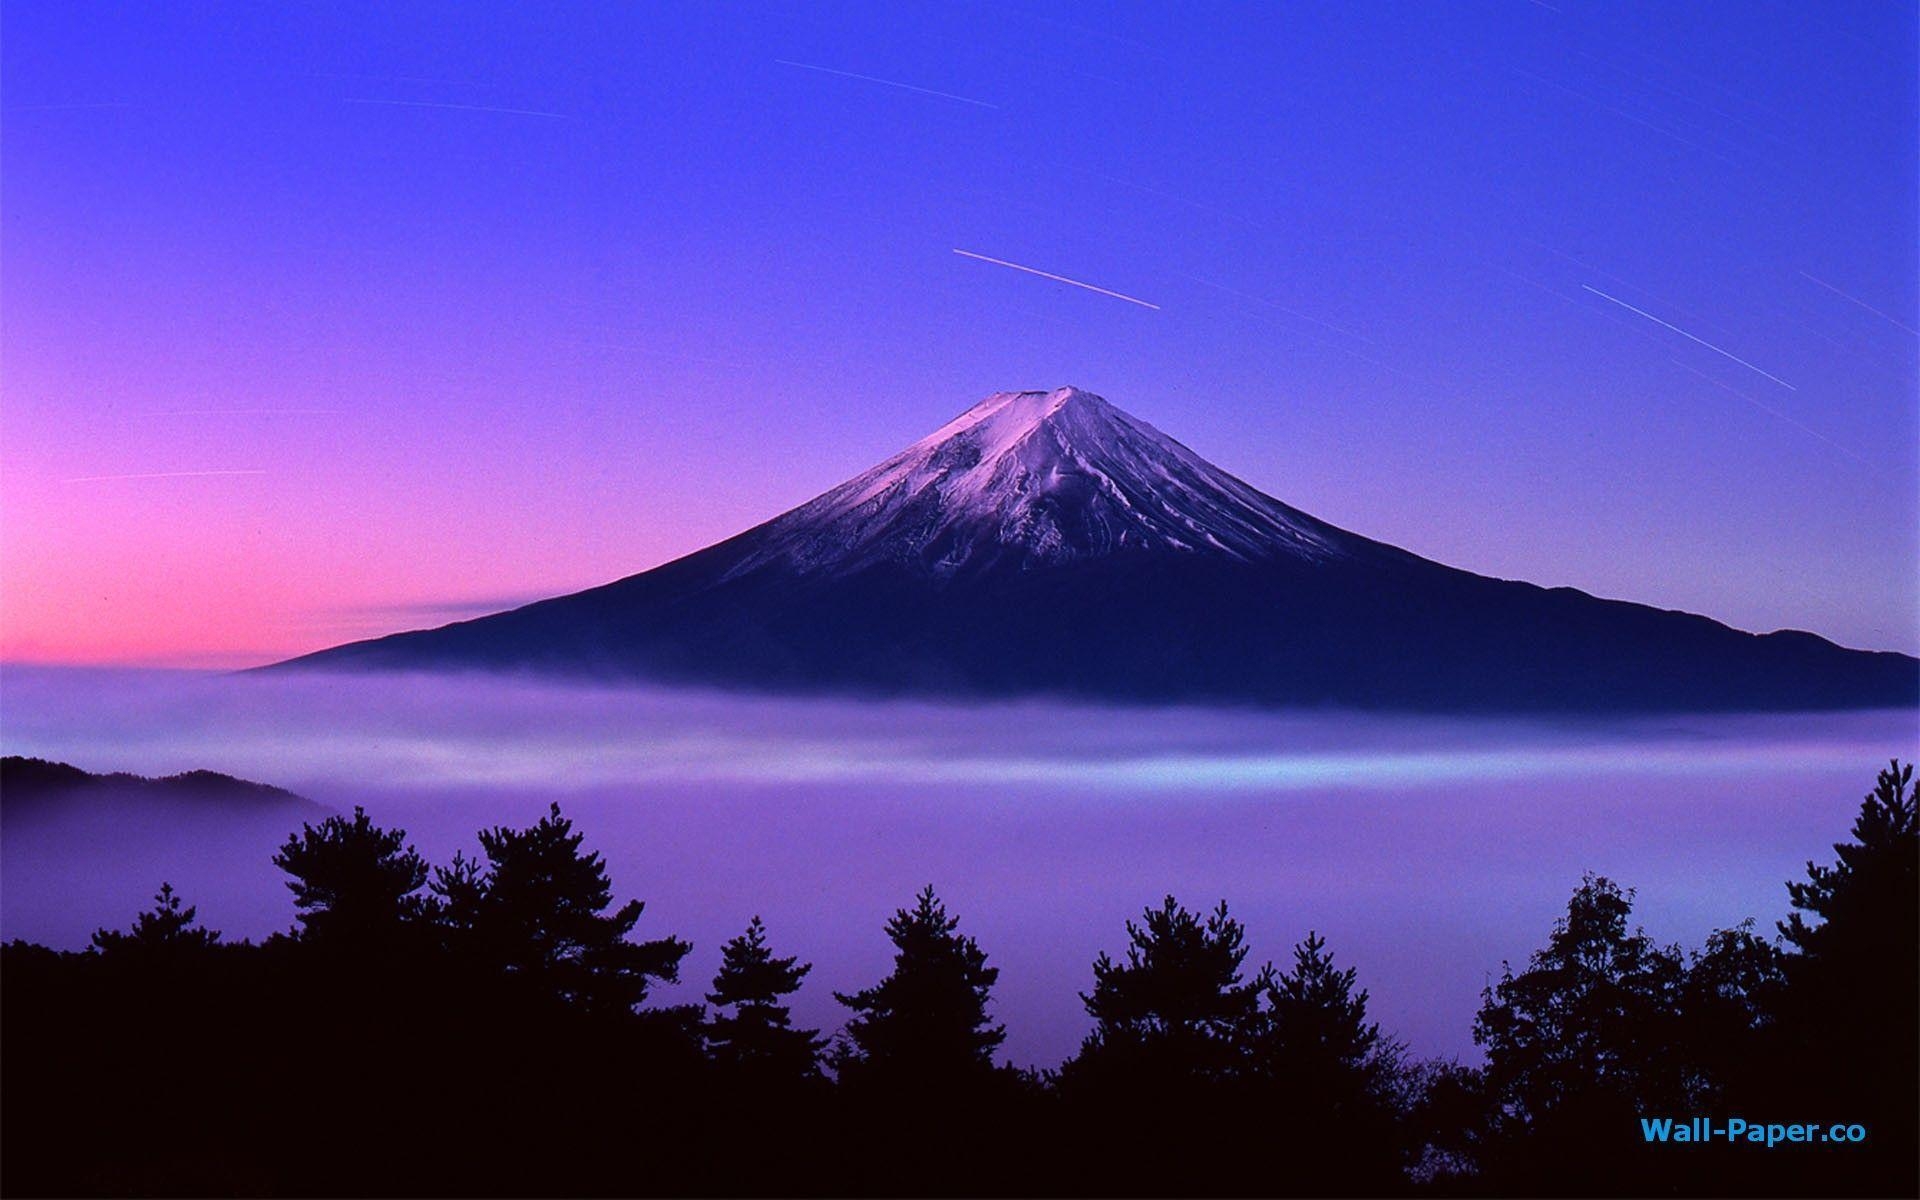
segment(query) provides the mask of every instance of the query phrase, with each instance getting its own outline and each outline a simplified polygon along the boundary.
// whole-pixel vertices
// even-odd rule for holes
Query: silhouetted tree
[[[428,866],[415,849],[405,844],[405,830],[386,830],[373,825],[363,808],[356,806],[351,819],[333,815],[289,838],[272,861],[292,878],[287,885],[293,893],[303,937],[339,946],[368,947],[393,945],[404,925],[420,915],[424,902],[418,894],[427,880]]]
[[[898,910],[885,929],[896,950],[892,972],[877,985],[853,994],[834,993],[854,1013],[832,1058],[840,1077],[854,1083],[936,1090],[980,1080],[993,1071],[992,1054],[1005,1038],[1005,1029],[992,1023],[986,1014],[990,991],[999,974],[973,939],[957,933],[958,917],[951,917],[930,886],[918,894],[914,908]]]
[[[478,861],[457,850],[449,865],[434,868],[428,887],[430,894],[427,906],[430,917],[441,931],[445,947],[458,953],[468,953],[477,949],[476,934],[486,893],[485,867]]]
[[[1613,1172],[1633,1170],[1617,1144],[1596,1141],[1595,1129],[1630,1130],[1636,1113],[1684,1111],[1685,1075],[1675,1019],[1684,969],[1678,951],[1659,947],[1639,929],[1628,930],[1632,893],[1603,878],[1587,874],[1544,948],[1532,955],[1526,970],[1516,975],[1509,965],[1484,995],[1472,1036],[1486,1049],[1485,1084],[1500,1164],[1525,1187],[1577,1171],[1599,1190],[1627,1185]]]
[[[640,904],[615,905],[605,866],[556,808],[531,828],[487,830],[480,860],[458,856],[431,878],[400,832],[377,829],[361,811],[304,828],[274,858],[292,876],[301,932],[259,945],[222,943],[167,884],[128,930],[98,930],[92,952],[59,952],[14,941],[0,948],[5,984],[1,1188],[9,1194],[504,1194],[1396,1194],[1642,1194],[1916,1195],[1914,1014],[1920,982],[1920,843],[1909,769],[1896,764],[1878,778],[1835,862],[1794,883],[1782,951],[1745,923],[1717,931],[1686,960],[1631,927],[1631,893],[1587,875],[1543,949],[1486,989],[1475,1029],[1487,1067],[1408,1063],[1368,1014],[1368,995],[1311,933],[1283,972],[1246,973],[1245,934],[1225,909],[1189,914],[1170,899],[1131,924],[1124,959],[1100,955],[1085,1003],[1097,1029],[1059,1077],[991,1065],[1005,1032],[987,1018],[997,972],[929,888],[887,922],[894,967],[874,988],[838,998],[854,1013],[835,1056],[840,1085],[817,1076],[819,1036],[793,1027],[787,1004],[810,968],[772,952],[759,918],[726,945],[704,1025],[680,1009],[635,1009],[653,981],[673,978],[688,948],[676,939],[631,943]],[[1683,1147],[1642,1143],[1639,1118],[1696,1113],[1861,1123],[1865,1144]],[[151,1104],[154,1081],[218,1138],[197,1137]],[[256,1098],[283,1092],[298,1099],[299,1122]],[[820,1153],[849,1128],[861,1136],[853,1153]],[[398,1065],[430,1090],[387,1085]]]
[[[677,982],[679,964],[692,946],[672,936],[641,942],[627,940],[645,906],[635,899],[611,912],[612,886],[600,853],[581,851],[583,837],[554,803],[546,816],[525,830],[496,827],[478,835],[488,862],[485,872],[459,862],[436,878],[436,896],[447,920],[465,924],[482,952],[500,967],[567,1003],[597,1012],[629,1012],[644,1001],[653,981]]]
[[[1441,1195],[1472,1194],[1474,1181],[1481,1173],[1489,1132],[1486,1115],[1490,1107],[1483,1072],[1449,1060],[1428,1060],[1403,1067],[1402,1086],[1406,1101],[1407,1179]]]
[[[1912,976],[1888,978],[1886,964],[1910,958],[1920,932],[1920,846],[1914,794],[1909,791],[1914,767],[1894,761],[1878,774],[1874,791],[1865,797],[1852,828],[1853,842],[1833,845],[1839,860],[1830,867],[1807,862],[1808,880],[1787,884],[1794,911],[1778,928],[1797,954],[1788,960],[1788,970],[1799,980],[1853,976],[1877,992],[1887,991],[1886,984],[1913,983]]]
[[[705,1029],[709,1049],[717,1061],[751,1081],[745,1086],[766,1087],[814,1079],[819,1075],[819,1056],[825,1040],[814,1030],[792,1027],[790,1010],[782,999],[796,992],[812,967],[792,957],[775,957],[767,945],[763,920],[756,914],[743,934],[725,943],[722,963],[706,998],[717,1010]]]
[[[137,916],[129,932],[101,928],[92,934],[91,943],[104,957],[159,960],[206,950],[219,942],[221,933],[196,925],[196,907],[182,905],[182,900],[169,883],[163,882],[155,898],[155,906]]]
[[[1366,1021],[1368,994],[1364,988],[1355,993],[1356,969],[1337,970],[1322,938],[1310,931],[1306,940],[1295,947],[1293,969],[1271,975],[1266,982],[1267,1009],[1259,1047],[1259,1068],[1277,1078],[1300,1084],[1333,1100],[1375,1090],[1374,1077],[1389,1066],[1394,1053],[1393,1043],[1382,1037],[1378,1024]]]
[[[1266,1008],[1255,1050],[1255,1067],[1261,1074],[1307,1099],[1317,1110],[1326,1113],[1376,1114],[1393,1103],[1401,1052],[1398,1042],[1383,1036],[1377,1023],[1367,1021],[1368,992],[1356,989],[1356,969],[1337,970],[1322,938],[1312,932],[1294,950],[1294,965],[1288,972],[1271,974],[1265,985]]]
[[[1837,861],[1827,867],[1808,862],[1806,880],[1788,883],[1793,912],[1778,927],[1790,950],[1783,959],[1787,985],[1782,1011],[1780,1083],[1791,1090],[1781,1100],[1847,1114],[1880,1130],[1913,1131],[1920,1123],[1915,1094],[1920,1062],[1920,837],[1911,767],[1895,761],[1879,773],[1852,826],[1853,841],[1834,845]],[[1873,1162],[1858,1186],[1886,1194],[1913,1193],[1917,1181],[1912,1141],[1879,1135],[1863,1154]]]
[[[1733,927],[1712,932],[1703,949],[1692,954],[1679,997],[1680,1041],[1691,1073],[1685,1085],[1694,1105],[1704,1108],[1720,1104],[1730,1092],[1743,1093],[1745,1081],[1757,1070],[1770,1071],[1772,1066],[1761,1066],[1763,1042],[1775,1025],[1784,985],[1783,957],[1778,948],[1754,934],[1751,918]]]
[[[1323,939],[1313,932],[1295,948],[1293,966],[1283,973],[1267,972],[1262,991],[1265,1002],[1252,1041],[1246,1069],[1266,1120],[1279,1131],[1274,1136],[1295,1163],[1294,1185],[1311,1192],[1352,1191],[1378,1194],[1401,1186],[1414,1144],[1407,1120],[1412,1082],[1402,1073],[1402,1047],[1367,1018],[1368,992],[1356,987],[1356,970],[1336,968]]]
[[[1192,1086],[1229,1079],[1242,1067],[1257,1017],[1260,994],[1270,980],[1265,968],[1251,980],[1243,979],[1244,927],[1230,916],[1225,901],[1204,918],[1179,906],[1171,895],[1159,907],[1145,909],[1141,923],[1126,922],[1129,943],[1123,963],[1102,952],[1093,964],[1094,988],[1081,999],[1097,1025],[1063,1075],[1064,1086],[1131,1092]]]

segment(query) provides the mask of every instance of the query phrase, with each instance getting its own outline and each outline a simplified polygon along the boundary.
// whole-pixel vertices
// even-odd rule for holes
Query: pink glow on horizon
[[[227,668],[257,665],[337,643],[454,620],[598,583],[654,564],[645,557],[670,558],[674,548],[665,536],[636,537],[634,566],[609,566],[597,576],[575,562],[531,521],[519,530],[504,522],[482,533],[428,504],[401,505],[365,537],[351,536],[358,523],[348,508],[361,485],[278,471],[255,477],[178,478],[74,484],[16,468],[5,482],[6,529],[0,557],[0,661],[39,663]]]
[[[487,446],[487,422],[446,425],[443,414],[384,410],[334,413],[323,390],[272,389],[274,412],[242,412],[247,393],[152,395],[127,367],[111,380],[81,378],[57,387],[8,365],[5,468],[0,477],[0,662],[230,668],[256,665],[355,639],[438,624],[613,580],[701,547],[788,499],[767,486],[756,496],[717,496],[709,513],[663,503],[665,464],[645,452],[631,453],[617,470],[582,463],[577,446],[540,446],[531,438]],[[35,403],[88,391],[141,396],[140,404]],[[563,425],[550,438],[581,436]],[[476,397],[476,411],[500,401]]]

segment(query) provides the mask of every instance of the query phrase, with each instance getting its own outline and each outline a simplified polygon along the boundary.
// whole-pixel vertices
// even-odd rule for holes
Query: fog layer
[[[361,804],[443,862],[487,824],[529,822],[557,799],[607,857],[619,895],[648,901],[638,935],[677,934],[695,941],[684,984],[661,999],[695,1001],[718,962],[720,943],[761,913],[778,950],[817,962],[796,1014],[831,1031],[842,1018],[829,993],[871,984],[890,958],[880,924],[930,881],[1003,971],[997,995],[1011,1061],[1052,1064],[1073,1050],[1086,1025],[1079,1003],[1096,952],[1124,947],[1124,921],[1170,891],[1191,907],[1226,899],[1248,926],[1255,959],[1280,958],[1313,928],[1372,992],[1375,1016],[1422,1054],[1471,1054],[1470,1019],[1488,975],[1538,946],[1586,869],[1638,888],[1637,916],[1659,938],[1697,944],[1710,930],[1754,915],[1765,929],[1787,909],[1784,883],[1842,838],[1877,765],[1920,748],[1913,712],[1556,723],[1023,704],[957,706],[800,700],[472,677],[227,675],[8,667],[0,678],[0,750],[152,776],[202,767],[289,788],[338,810]],[[292,923],[291,900],[267,859],[288,830],[254,815],[176,825],[83,812],[64,820],[8,821],[0,845],[0,934],[77,947],[97,925],[125,925],[164,878],[230,937],[260,937]]]

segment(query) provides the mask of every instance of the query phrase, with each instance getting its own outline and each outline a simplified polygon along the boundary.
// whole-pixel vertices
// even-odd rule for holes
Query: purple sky
[[[594,584],[654,565],[769,517],[866,467],[995,389],[1075,384],[1100,393],[1262,489],[1328,520],[1457,566],[1704,612],[1746,628],[1806,627],[1854,645],[1920,650],[1916,144],[1916,8],[1876,3],[1294,5],[1179,12],[1181,6],[579,5],[502,14],[463,4],[77,6],[22,0],[0,9],[0,371],[0,658],[67,662],[239,665]],[[1096,286],[1108,295],[986,261],[993,258]]]

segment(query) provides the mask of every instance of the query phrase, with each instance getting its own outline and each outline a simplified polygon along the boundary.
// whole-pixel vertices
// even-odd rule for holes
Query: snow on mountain
[[[1080,388],[1052,390],[995,393],[906,450],[762,527],[754,547],[727,573],[729,579],[775,564],[801,574],[843,573],[882,563],[913,567],[939,579],[998,568],[1025,569],[1135,551],[1168,551],[1217,555],[1248,562],[1285,557],[1316,561],[1352,554],[1361,542],[1250,487],[1154,428]]]
[[[334,647],[282,666],[354,669],[488,669],[812,693],[952,697],[1069,696],[1109,701],[1370,707],[1439,712],[1560,712],[1777,711],[1893,706],[1920,703],[1920,663],[1904,655],[1850,651],[1807,633],[1748,634],[1694,615],[1474,575],[1335,528],[1254,489],[1093,394],[1065,389],[996,394],[878,466],[759,526],[649,571],[491,616]]]

